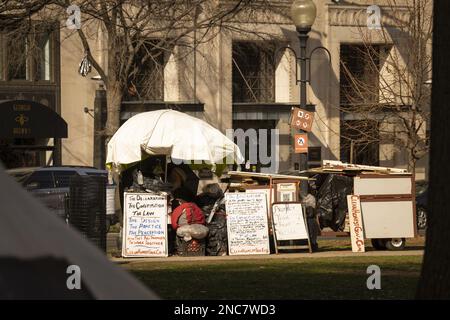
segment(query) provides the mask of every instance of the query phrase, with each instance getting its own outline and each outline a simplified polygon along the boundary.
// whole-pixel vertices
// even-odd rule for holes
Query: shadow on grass
[[[419,276],[421,257],[376,257],[371,259],[367,258],[351,258],[357,262],[345,258],[290,261],[286,260],[268,261],[261,260],[226,263],[190,263],[184,264],[174,263],[161,266],[140,264],[127,268],[143,282],[165,299],[318,299],[413,299]],[[381,290],[368,290],[366,282],[369,275],[365,272],[370,264],[378,264],[381,269]]]

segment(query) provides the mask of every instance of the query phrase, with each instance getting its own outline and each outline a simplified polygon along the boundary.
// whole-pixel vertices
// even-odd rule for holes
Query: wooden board
[[[124,221],[122,253],[122,257],[168,257],[167,227],[167,202],[166,197],[147,193],[124,193]]]
[[[387,176],[389,177],[377,178],[373,178],[355,177],[354,182],[354,194],[359,195],[389,195],[412,194],[412,181],[411,177],[398,177],[394,178]]]
[[[227,212],[227,227],[229,255],[235,255],[270,254],[268,229],[267,208],[266,196],[262,193],[246,193],[238,192],[236,193],[226,193],[225,197]]]
[[[349,224],[351,240],[352,248],[352,252],[365,252],[364,233],[362,217],[361,210],[361,205],[359,196],[355,195],[347,195],[347,202],[349,210]]]
[[[388,175],[382,176],[378,175],[362,175],[354,178],[354,194],[360,196],[362,217],[365,237],[370,239],[379,238],[407,238],[414,237],[417,233],[415,209],[415,192],[414,177],[410,175],[406,176],[397,175],[397,176]]]
[[[363,221],[365,236],[370,239],[377,238],[411,238],[415,236],[415,231],[414,220],[412,216],[414,213],[412,201],[380,201],[378,202],[361,202],[361,206]]]

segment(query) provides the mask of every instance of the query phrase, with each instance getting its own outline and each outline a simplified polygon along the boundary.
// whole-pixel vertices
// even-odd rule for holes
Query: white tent
[[[204,121],[181,112],[167,109],[141,113],[132,117],[123,124],[109,141],[108,146],[106,164],[119,167],[142,160],[143,153],[151,155],[166,155],[171,157],[173,161],[194,161],[198,163],[204,162],[213,166],[224,164],[243,163],[243,157],[237,145],[218,130]]]

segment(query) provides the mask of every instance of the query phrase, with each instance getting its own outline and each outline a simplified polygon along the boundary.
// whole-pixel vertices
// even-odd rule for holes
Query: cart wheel
[[[386,244],[385,239],[371,239],[372,246],[377,250],[385,250],[386,248]]]
[[[386,247],[388,250],[395,251],[403,250],[405,247],[406,242],[405,238],[393,238],[391,239],[386,239]]]

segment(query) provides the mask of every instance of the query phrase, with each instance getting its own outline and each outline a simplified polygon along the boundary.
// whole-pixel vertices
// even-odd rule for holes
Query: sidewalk
[[[111,257],[111,261],[119,263],[148,262],[154,263],[163,262],[165,263],[170,262],[181,262],[204,261],[214,262],[215,261],[234,261],[239,260],[239,261],[263,259],[265,260],[270,259],[304,259],[325,258],[348,257],[365,257],[388,256],[419,256],[423,255],[423,250],[406,250],[400,251],[370,251],[363,253],[354,253],[350,251],[337,251],[317,252],[311,254],[305,251],[304,253],[289,253],[265,255],[253,255],[231,256],[210,256],[188,257],[171,256],[166,258],[119,258]]]

